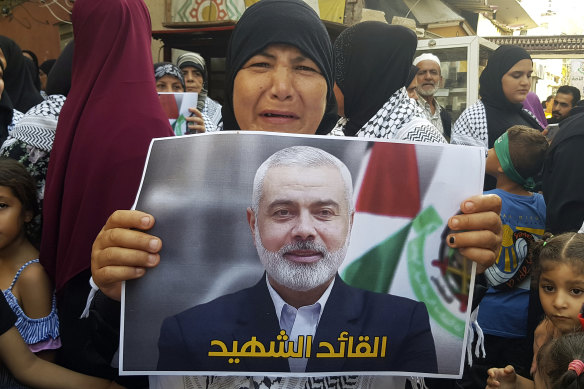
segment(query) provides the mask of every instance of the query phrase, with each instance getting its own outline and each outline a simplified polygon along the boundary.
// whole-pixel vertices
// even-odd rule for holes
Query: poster
[[[451,145],[397,143],[340,137],[283,135],[248,132],[226,132],[153,140],[135,208],[152,214],[157,221],[150,233],[162,239],[161,264],[139,280],[128,281],[123,288],[120,369],[124,374],[273,376],[394,375],[457,377],[462,373],[466,333],[470,314],[468,307],[474,280],[474,265],[444,244],[448,218],[457,213],[461,200],[481,192],[485,153],[479,148]],[[331,278],[304,289],[294,289],[296,284],[282,289],[289,275],[277,276],[266,252],[275,253],[289,241],[313,240],[326,246],[287,249],[279,258],[291,255],[313,257],[317,253],[345,251],[336,257]],[[338,158],[347,169],[352,194],[345,199],[339,192],[339,175],[313,166],[304,170],[267,170],[261,189],[266,191],[253,206],[254,180],[259,167],[270,157],[291,150],[294,154],[315,149]],[[289,308],[310,294],[289,291],[314,291],[318,301],[316,315],[296,312],[297,317],[310,319],[289,325]],[[316,227],[311,223],[282,227],[302,214],[314,223],[332,216],[344,222],[336,227]],[[265,251],[256,250],[258,239]],[[324,186],[324,192],[311,192]],[[258,215],[256,224],[250,215]]]

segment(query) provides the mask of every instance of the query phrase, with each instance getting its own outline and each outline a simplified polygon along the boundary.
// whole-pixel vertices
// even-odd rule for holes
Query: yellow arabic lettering
[[[281,330],[279,334],[276,338],[278,342],[270,341],[268,352],[262,343],[257,340],[257,337],[252,337],[250,341],[244,343],[240,350],[238,350],[238,341],[233,341],[233,349],[229,352],[225,343],[219,340],[211,340],[211,346],[218,346],[221,351],[208,351],[208,357],[230,357],[228,360],[229,363],[239,363],[240,359],[235,357],[258,357],[309,358],[311,350],[312,336],[306,336],[300,335],[297,342],[290,341],[284,330]]]
[[[387,336],[383,336],[381,339],[381,352],[379,355],[379,349],[380,337],[375,337],[373,340],[373,346],[371,345],[369,336],[358,336],[358,343],[354,349],[353,346],[355,340],[353,336],[349,336],[348,332],[342,331],[337,339],[339,342],[339,351],[336,353],[332,344],[324,341],[319,343],[319,348],[324,348],[328,350],[328,352],[320,352],[316,354],[317,358],[341,358],[345,357],[350,358],[371,358],[386,357]],[[347,344],[347,351],[345,355],[345,347]]]

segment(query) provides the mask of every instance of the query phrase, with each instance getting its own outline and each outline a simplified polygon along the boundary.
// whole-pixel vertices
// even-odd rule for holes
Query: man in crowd
[[[349,243],[354,212],[351,175],[345,164],[327,152],[313,147],[295,146],[278,151],[268,158],[256,171],[251,207],[247,211],[247,218],[260,260],[266,272],[254,286],[194,307],[166,319],[162,326],[159,342],[158,370],[170,371],[328,372],[369,371],[437,372],[436,352],[425,305],[410,299],[358,289],[343,283],[337,272],[345,257]],[[261,344],[267,350],[270,342],[278,344],[278,340],[288,340],[288,350],[305,350],[296,356],[281,355],[282,349],[274,354],[261,352]],[[377,349],[369,356],[351,357],[350,349],[366,350]],[[251,340],[257,353],[251,356],[244,352]],[[230,354],[238,341],[241,351],[231,355],[223,353],[226,344]],[[347,352],[337,355],[336,350],[344,350],[348,340]],[[219,356],[209,355],[220,350]],[[364,345],[363,341],[379,346]]]
[[[442,107],[439,104],[434,97],[435,94],[441,86],[443,80],[441,73],[440,61],[438,57],[429,53],[424,53],[414,59],[413,64],[419,68],[417,75],[417,86],[416,90],[419,97],[418,102],[426,115],[427,119],[437,128],[440,130],[448,141],[451,133],[451,124],[452,120],[450,114]]]
[[[584,221],[584,173],[580,167],[584,162],[584,120],[584,106],[577,106],[572,109],[569,117],[561,123],[561,129],[554,138],[548,150],[544,164],[543,179],[543,190],[546,207],[546,230],[556,235],[568,231],[578,231]]]
[[[580,100],[580,92],[578,88],[572,86],[564,85],[558,89],[553,101],[552,113],[552,117],[549,121],[550,124],[555,124],[561,122],[569,116],[572,109]]]

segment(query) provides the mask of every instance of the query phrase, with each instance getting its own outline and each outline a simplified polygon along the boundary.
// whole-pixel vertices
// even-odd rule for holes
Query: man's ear
[[[249,206],[247,209],[247,219],[253,239],[255,245],[255,236],[256,230],[255,232],[256,221],[256,217],[254,212]]]

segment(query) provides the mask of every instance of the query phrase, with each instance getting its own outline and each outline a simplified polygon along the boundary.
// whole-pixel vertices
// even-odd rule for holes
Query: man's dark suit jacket
[[[313,340],[311,355],[306,368],[306,372],[393,371],[437,373],[437,359],[427,311],[423,303],[392,295],[375,293],[355,288],[346,284],[337,276],[321,317]],[[221,340],[231,350],[232,341],[237,340],[240,346],[254,336],[267,348],[270,341],[275,341],[280,329],[274,306],[264,277],[254,286],[216,299],[208,303],[199,305],[164,320],[158,345],[159,349],[158,371],[236,371],[259,372],[290,372],[287,358],[261,357],[241,358],[240,364],[229,363],[227,357],[208,357],[207,352],[218,350],[218,346],[210,346],[212,339]],[[318,347],[320,341],[330,342],[338,351],[339,336],[344,330],[354,337],[356,346],[358,336],[369,336],[371,345],[374,337],[387,336],[386,358],[315,358],[316,353],[328,351]]]

